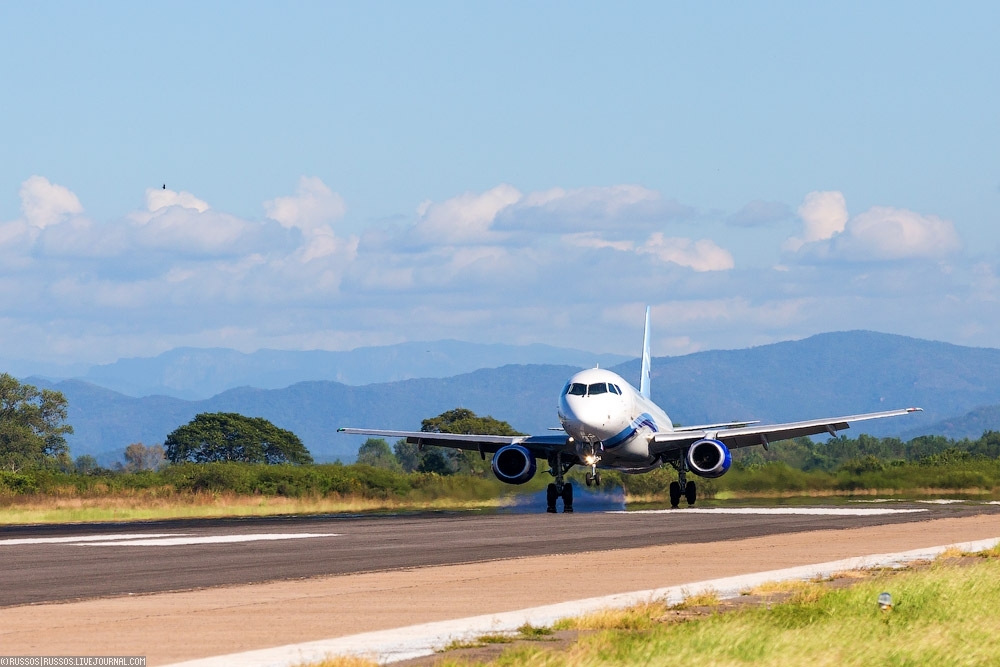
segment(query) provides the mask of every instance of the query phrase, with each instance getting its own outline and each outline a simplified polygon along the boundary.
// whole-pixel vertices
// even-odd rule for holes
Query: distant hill
[[[629,359],[624,355],[599,354],[544,345],[489,345],[446,340],[360,348],[346,352],[261,350],[250,354],[222,348],[178,348],[155,357],[122,359],[112,364],[96,366],[76,378],[134,397],[161,395],[192,400],[206,399],[232,388],[248,386],[266,389],[279,389],[299,382],[328,380],[357,386],[416,378],[445,378],[484,368],[493,368],[513,364],[561,364],[577,366],[601,365],[607,367]]]
[[[925,413],[868,423],[846,434],[902,435],[931,432],[984,405],[1000,405],[1000,350],[973,348],[863,331],[823,334],[802,340],[731,351],[713,351],[653,360],[652,396],[677,423],[690,424],[736,419],[758,419],[771,422],[846,415],[911,406],[924,407]],[[83,382],[35,383],[64,391],[70,404],[69,420],[77,432],[69,439],[73,456],[123,450],[130,442],[159,443],[173,430],[200,412],[231,411],[265,418],[298,434],[317,460],[352,460],[362,439],[336,434],[337,426],[419,429],[421,420],[458,406],[508,421],[520,431],[539,433],[558,425],[555,405],[566,379],[582,365],[510,365],[442,378],[412,379],[354,387],[331,381],[302,382],[282,389],[233,388],[206,400],[190,401],[162,396],[132,398]],[[635,360],[611,368],[634,384],[638,383],[639,361]],[[980,425],[993,423],[985,411]]]
[[[906,440],[922,435],[930,434],[941,435],[954,440],[968,439],[973,440],[978,439],[987,430],[1000,431],[1000,405],[992,405],[979,407],[963,415],[933,423],[923,427],[904,431],[900,437]]]
[[[866,431],[875,434],[899,434],[965,413],[979,406],[1000,403],[1000,349],[975,348],[865,331],[852,331],[817,335],[800,341],[785,342],[734,351],[713,351],[656,360],[651,371],[654,398],[674,420],[684,423],[753,418],[770,422],[823,417],[911,406],[923,407],[926,412],[915,416],[865,424]],[[638,378],[639,360],[620,365],[614,369],[627,378]]]
[[[333,382],[302,382],[283,389],[237,388],[203,401],[190,401],[162,396],[133,398],[77,380],[55,383],[30,378],[31,383],[63,392],[69,403],[68,421],[74,428],[74,434],[68,437],[72,455],[93,454],[105,465],[118,458],[129,443],[161,444],[170,432],[191,420],[197,413],[227,411],[262,417],[296,433],[318,461],[352,460],[364,439],[335,433],[340,426],[418,429],[422,420],[459,406],[509,422],[518,430],[535,432],[560,426],[556,416],[558,393],[567,378],[579,368],[567,366],[513,365],[442,379],[417,379],[355,387]]]

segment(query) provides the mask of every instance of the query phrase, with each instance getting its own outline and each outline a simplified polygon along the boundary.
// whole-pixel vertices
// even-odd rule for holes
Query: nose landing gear
[[[586,475],[586,483],[589,488],[591,485],[601,486],[601,476],[597,469],[597,465],[601,460],[604,449],[602,442],[590,442],[586,443],[578,443],[577,450],[578,455],[584,464],[589,465],[591,469]]]

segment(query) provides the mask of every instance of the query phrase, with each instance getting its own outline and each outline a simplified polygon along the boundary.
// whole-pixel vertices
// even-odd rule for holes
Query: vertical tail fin
[[[640,388],[640,394],[650,400],[650,307],[646,306],[645,321],[641,367]]]

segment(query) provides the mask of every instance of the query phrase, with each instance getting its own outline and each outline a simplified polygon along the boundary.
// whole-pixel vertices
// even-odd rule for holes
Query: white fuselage
[[[564,429],[576,444],[577,453],[583,462],[590,465],[592,461],[600,467],[630,469],[656,465],[656,458],[649,452],[649,438],[653,433],[673,431],[672,423],[664,411],[614,372],[595,368],[576,373],[566,384],[559,400],[559,417]]]

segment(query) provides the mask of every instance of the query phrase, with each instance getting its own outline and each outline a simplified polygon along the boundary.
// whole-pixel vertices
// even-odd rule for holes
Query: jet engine
[[[493,456],[491,466],[494,473],[499,480],[509,484],[523,484],[530,480],[536,472],[536,459],[527,448],[517,444],[511,444],[500,448]]]
[[[722,442],[712,439],[702,439],[692,444],[688,450],[687,459],[688,468],[694,473],[702,477],[711,478],[716,478],[726,473],[730,467],[732,462],[731,452]]]

